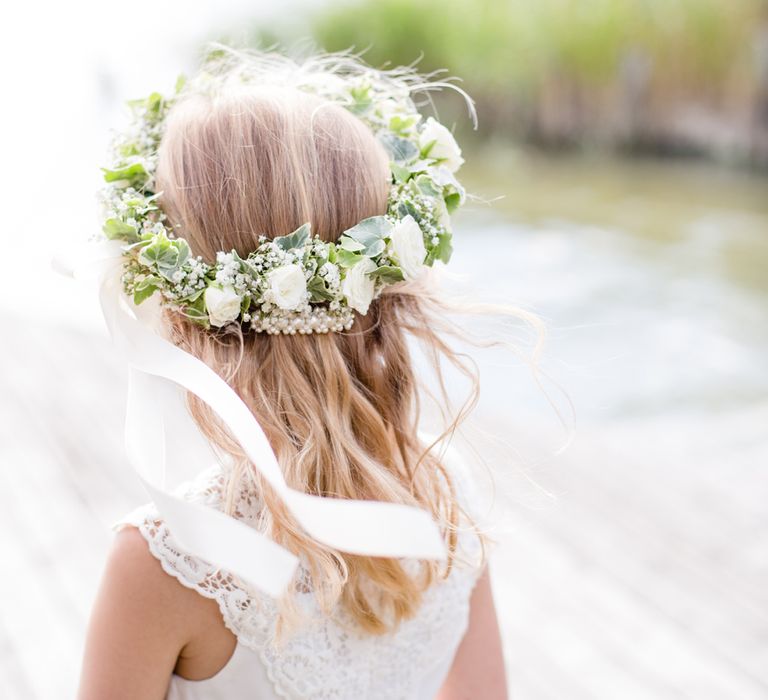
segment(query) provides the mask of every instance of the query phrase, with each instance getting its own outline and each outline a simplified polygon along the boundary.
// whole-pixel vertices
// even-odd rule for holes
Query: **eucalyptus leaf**
[[[390,233],[392,226],[388,219],[385,216],[377,215],[362,220],[354,226],[343,232],[356,240],[360,240],[359,234],[373,234],[379,237],[385,237]]]
[[[419,155],[419,148],[411,141],[403,138],[396,135],[391,132],[386,131],[379,134],[379,139],[390,154],[393,161],[397,163],[404,163],[415,158]]]
[[[373,258],[383,253],[386,247],[386,242],[382,239],[378,239],[376,240],[372,240],[366,247],[364,254],[366,257]]]
[[[350,252],[359,252],[365,250],[366,246],[362,243],[347,235],[342,235],[338,240],[338,247]]]

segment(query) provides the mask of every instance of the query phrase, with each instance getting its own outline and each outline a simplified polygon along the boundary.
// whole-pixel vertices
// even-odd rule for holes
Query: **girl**
[[[298,571],[284,594],[275,599],[181,546],[159,508],[151,503],[121,520],[90,621],[81,680],[80,700],[257,698],[501,700],[507,696],[500,639],[471,483],[458,456],[419,434],[418,378],[408,347],[409,338],[422,342],[439,375],[443,358],[473,377],[469,368],[445,341],[454,332],[428,267],[451,256],[449,214],[465,197],[454,174],[463,161],[451,134],[435,120],[419,116],[410,95],[438,86],[408,69],[375,72],[349,53],[318,56],[299,63],[275,53],[217,51],[198,75],[169,100],[154,95],[139,106],[140,124],[117,147],[120,164],[108,170],[106,236],[125,242],[123,285],[137,305],[154,294],[164,302],[164,332],[177,347],[198,358],[226,380],[261,424],[289,488],[320,497],[393,503],[424,510],[439,525],[446,553],[445,560],[363,555],[334,548],[314,537],[233,437],[226,422],[193,393],[187,399],[193,419],[223,459],[178,491],[182,498],[222,512],[268,536],[299,559]],[[444,438],[456,428],[460,417],[450,420]]]

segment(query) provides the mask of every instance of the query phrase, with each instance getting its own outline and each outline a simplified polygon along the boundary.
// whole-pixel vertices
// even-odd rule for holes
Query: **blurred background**
[[[207,40],[264,47],[278,43],[290,52],[355,48],[374,66],[413,63],[422,71],[443,69],[476,99],[480,125],[474,132],[461,99],[448,91],[434,100],[441,120],[455,130],[468,161],[459,175],[475,197],[455,218],[454,284],[480,298],[508,301],[539,314],[548,325],[543,394],[523,362],[503,352],[476,353],[486,388],[466,436],[493,474],[496,488],[489,514],[498,543],[492,567],[513,697],[523,700],[674,698],[746,700],[768,697],[768,196],[768,4],[763,0],[359,0],[284,0],[280,4],[242,0],[100,3],[75,0],[69,3],[23,3],[4,8],[0,29],[2,101],[3,268],[0,299],[0,698],[70,698],[75,690],[87,617],[110,538],[109,523],[147,498],[127,465],[122,446],[126,369],[110,348],[93,289],[53,275],[48,262],[52,251],[84,240],[99,228],[95,194],[111,128],[122,124],[124,100],[171,87],[178,73],[193,71]]]

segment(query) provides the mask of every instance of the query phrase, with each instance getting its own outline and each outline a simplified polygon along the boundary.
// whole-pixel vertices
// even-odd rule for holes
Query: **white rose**
[[[407,215],[395,225],[390,235],[391,247],[394,256],[406,279],[412,278],[418,275],[422,268],[427,254],[421,228],[411,215]]]
[[[461,150],[450,131],[432,117],[428,117],[419,136],[419,145],[422,150],[427,149],[427,157],[441,160],[441,164],[447,167],[450,172],[455,172],[465,162],[461,155]]]
[[[272,270],[268,276],[273,303],[284,310],[292,310],[297,308],[304,299],[306,291],[306,281],[303,268],[296,264],[289,264]]]
[[[376,264],[369,258],[364,258],[347,271],[347,272],[342,284],[342,292],[346,298],[349,306],[362,314],[366,314],[374,295],[375,281],[367,275],[377,268]]]
[[[223,287],[211,285],[206,288],[204,295],[204,301],[211,325],[217,327],[223,326],[227,323],[235,320],[239,316],[241,305],[241,299],[232,287],[228,286]]]

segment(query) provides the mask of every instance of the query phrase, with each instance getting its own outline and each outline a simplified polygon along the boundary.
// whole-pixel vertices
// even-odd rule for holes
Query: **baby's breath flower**
[[[285,236],[271,239],[259,233],[255,250],[243,259],[234,251],[218,251],[212,264],[191,253],[181,230],[173,230],[160,206],[155,188],[155,175],[166,115],[176,97],[162,98],[156,94],[132,106],[134,121],[113,141],[110,167],[105,169],[106,186],[99,196],[104,210],[104,235],[126,242],[122,285],[137,304],[157,292],[165,304],[206,325],[220,326],[239,320],[258,332],[294,334],[339,331],[352,327],[354,309],[363,314],[385,286],[409,278],[437,259],[447,262],[451,249],[450,211],[463,202],[464,191],[454,174],[464,160],[451,134],[431,117],[423,122],[406,83],[382,82],[373,71],[359,77],[330,75],[323,82],[302,87],[347,108],[368,125],[390,151],[392,178],[386,214],[372,217],[343,232],[337,244],[310,235],[308,224]]]

